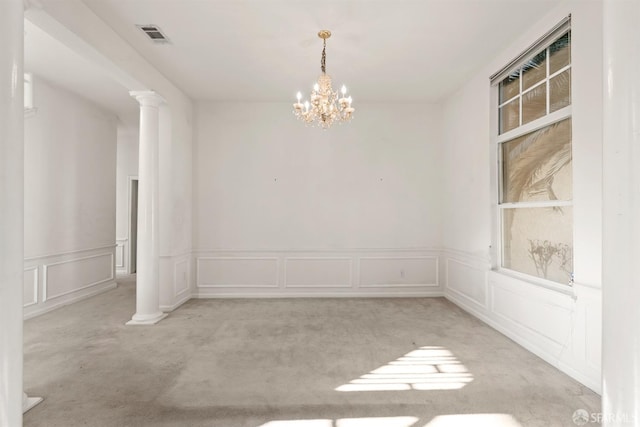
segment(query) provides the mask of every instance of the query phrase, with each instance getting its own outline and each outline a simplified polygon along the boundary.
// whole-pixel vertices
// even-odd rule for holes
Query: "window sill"
[[[501,268],[495,268],[490,271],[497,275],[520,281],[533,286],[549,290],[575,298],[575,292],[573,286],[569,284],[565,285],[545,279],[538,278],[507,269]]]

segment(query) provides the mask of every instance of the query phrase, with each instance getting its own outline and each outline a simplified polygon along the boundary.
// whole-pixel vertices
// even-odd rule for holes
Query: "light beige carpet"
[[[125,326],[135,309],[135,284],[126,283],[106,293],[25,322],[25,388],[30,395],[45,397],[45,401],[25,415],[25,426],[96,427],[151,426],[254,427],[462,427],[575,426],[571,416],[578,409],[599,413],[599,396],[442,298],[396,299],[301,299],[191,300],[153,327]]]

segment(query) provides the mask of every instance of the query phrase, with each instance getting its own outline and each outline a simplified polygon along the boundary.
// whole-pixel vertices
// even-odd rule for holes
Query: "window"
[[[495,110],[497,117],[497,131],[495,136],[498,168],[499,262],[500,268],[562,284],[571,283],[573,271],[572,169],[571,72],[571,42],[570,19],[566,19],[516,61],[492,78],[493,89],[497,92]]]

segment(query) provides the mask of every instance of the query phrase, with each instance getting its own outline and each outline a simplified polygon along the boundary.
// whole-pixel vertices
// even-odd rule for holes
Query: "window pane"
[[[550,53],[550,74],[552,74],[564,67],[570,64],[570,33],[567,33],[551,45],[549,49]]]
[[[546,77],[546,49],[544,51],[535,56],[530,60],[526,62],[523,66],[522,74],[523,84],[523,91],[531,87],[542,80]]]
[[[571,104],[571,69],[569,69],[550,79],[550,112],[556,111]]]
[[[566,119],[546,127],[506,142],[502,143],[502,202],[507,203],[529,201],[572,200],[572,164],[571,141],[571,119]]]
[[[543,83],[530,91],[523,94],[522,99],[522,124],[528,123],[536,119],[546,115],[546,88],[547,84]]]
[[[520,98],[518,98],[513,101],[507,104],[500,108],[500,134],[506,132],[515,128],[519,126],[519,120]]]
[[[558,207],[503,209],[503,267],[519,272],[565,284],[569,284],[570,276],[573,269],[572,224],[572,207]]]
[[[499,88],[499,103],[501,104],[517,95],[519,92],[519,71],[506,78],[500,83]]]

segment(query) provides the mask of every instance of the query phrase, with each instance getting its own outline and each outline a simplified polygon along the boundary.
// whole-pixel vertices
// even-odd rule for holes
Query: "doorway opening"
[[[138,177],[129,177],[129,238],[129,263],[130,269],[129,274],[135,274],[137,270],[137,227],[138,223],[137,219],[138,215],[138,184],[139,182]]]

